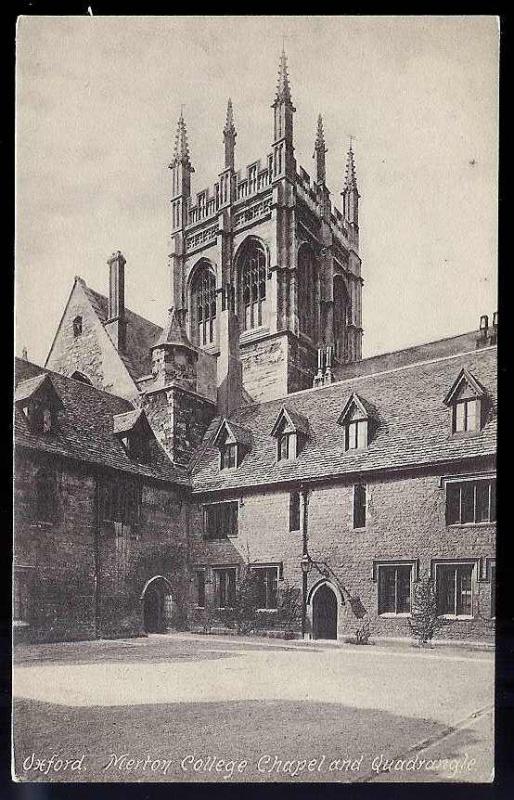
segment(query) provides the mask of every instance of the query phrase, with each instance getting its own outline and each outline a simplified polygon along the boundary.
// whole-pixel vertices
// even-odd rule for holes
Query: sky
[[[236,169],[268,154],[272,139],[272,110],[280,52],[284,41],[295,108],[295,153],[298,163],[314,176],[313,148],[318,114],[322,113],[327,144],[327,184],[339,209],[349,137],[353,135],[360,199],[359,213],[363,285],[363,357],[476,329],[481,315],[497,309],[498,28],[495,16],[441,17],[53,17],[23,16],[18,20],[16,107],[16,353],[26,346],[31,362],[44,363],[76,274],[94,289],[108,293],[108,256],[119,248],[126,257],[126,305],[161,326],[170,303],[167,259],[171,160],[178,116],[183,105],[194,169],[192,193],[213,185],[223,164],[222,134],[228,96],[232,98],[237,132]]]

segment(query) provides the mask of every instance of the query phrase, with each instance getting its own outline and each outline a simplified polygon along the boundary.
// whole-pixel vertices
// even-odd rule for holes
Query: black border
[[[0,697],[0,741],[3,757],[0,763],[0,796],[39,800],[50,798],[140,798],[201,796],[258,798],[263,795],[285,798],[293,795],[330,800],[343,796],[425,797],[436,792],[439,798],[514,797],[514,607],[512,587],[514,583],[514,563],[510,555],[512,539],[507,498],[509,468],[512,464],[508,426],[512,418],[507,405],[511,395],[513,341],[507,307],[507,298],[512,296],[511,272],[514,268],[508,225],[512,218],[510,160],[513,145],[507,115],[512,94],[511,32],[511,15],[502,12],[501,4],[474,9],[465,4],[434,3],[413,9],[412,4],[391,4],[387,9],[350,5],[319,8],[283,7],[241,4],[221,7],[216,3],[194,4],[97,2],[52,2],[48,0],[27,0],[13,3],[2,10],[4,110],[0,139],[4,196],[14,197],[15,38],[17,17],[21,14],[50,16],[55,15],[83,16],[91,4],[94,15],[152,16],[241,14],[262,15],[315,14],[376,15],[500,15],[500,104],[499,309],[502,328],[499,340],[499,394],[500,398],[498,462],[498,494],[499,534],[497,542],[498,599],[496,672],[496,774],[494,784],[285,784],[85,784],[12,783],[10,773],[10,667],[11,647],[10,600],[11,560],[4,553],[2,590],[6,593],[0,630],[1,646],[2,693]],[[12,478],[12,374],[13,354],[12,317],[4,312],[1,318],[3,325],[4,365],[9,364],[8,379],[2,397],[5,404],[4,420],[9,420],[10,435],[5,444],[3,464],[6,473],[0,489],[0,516],[5,541],[11,548],[12,512],[11,482]],[[3,238],[3,262],[4,298],[14,298],[14,202],[11,213],[3,215],[8,235]],[[14,190],[8,196],[9,183]]]

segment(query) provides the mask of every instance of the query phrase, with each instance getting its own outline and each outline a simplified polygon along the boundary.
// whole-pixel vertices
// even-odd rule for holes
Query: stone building
[[[16,597],[20,626],[30,638],[71,638],[136,633],[177,625],[203,627],[223,618],[244,575],[254,575],[262,617],[273,630],[287,587],[300,590],[303,617],[295,631],[314,638],[343,638],[368,620],[375,636],[407,636],[414,589],[423,574],[434,579],[447,639],[492,639],[494,625],[496,357],[497,318],[482,317],[480,331],[362,360],[361,265],[359,254],[359,201],[353,148],[348,151],[340,211],[332,204],[326,182],[324,130],[320,115],[314,141],[315,179],[296,163],[293,139],[293,104],[284,52],[271,116],[271,151],[243,169],[236,169],[234,112],[229,99],[223,136],[224,160],[213,186],[192,194],[192,164],[184,119],[181,113],[170,170],[170,312],[162,329],[125,307],[125,259],[118,250],[109,258],[109,295],[98,294],[76,277],[44,369],[21,361],[18,366],[16,404],[17,482]],[[56,476],[55,518],[39,517],[38,476],[50,467]],[[118,486],[132,482],[132,490],[112,489],[117,497],[139,497],[119,512],[103,512],[106,476]],[[34,429],[29,404],[35,404],[39,428]]]

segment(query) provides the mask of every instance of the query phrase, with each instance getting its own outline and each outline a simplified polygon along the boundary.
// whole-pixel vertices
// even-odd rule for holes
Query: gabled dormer
[[[15,404],[23,413],[31,430],[36,433],[52,434],[57,425],[57,414],[63,407],[62,402],[54,387],[51,379],[48,373],[44,373],[23,381],[18,384],[15,391]]]
[[[220,459],[219,464],[220,470],[235,468],[240,465],[246,453],[251,449],[252,443],[252,437],[250,431],[241,426],[227,420],[223,419],[220,424],[213,439],[214,446],[218,448],[220,453]]]
[[[150,459],[150,442],[154,435],[150,426],[144,410],[140,409],[136,409],[131,411],[113,416],[113,434],[119,439],[129,456],[134,460],[140,462],[148,462]]]
[[[285,406],[282,406],[274,425],[271,434],[277,441],[277,461],[296,459],[309,435],[309,423],[307,418],[297,412],[293,411]]]
[[[450,409],[451,419],[451,430],[452,434],[472,432],[480,430],[483,424],[487,398],[485,389],[475,377],[463,367],[443,402]]]
[[[338,423],[344,427],[345,431],[345,450],[363,449],[367,447],[371,437],[374,419],[374,412],[372,406],[353,392],[348,399],[338,419]]]

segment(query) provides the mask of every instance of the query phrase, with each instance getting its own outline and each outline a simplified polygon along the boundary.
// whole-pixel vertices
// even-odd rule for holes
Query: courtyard
[[[493,777],[493,746],[494,658],[491,651],[441,646],[424,651],[399,642],[363,647],[316,642],[267,640],[250,637],[224,637],[174,633],[137,639],[17,646],[13,679],[15,772],[22,781],[113,781],[124,782],[167,781],[266,782],[459,781],[486,782]]]

